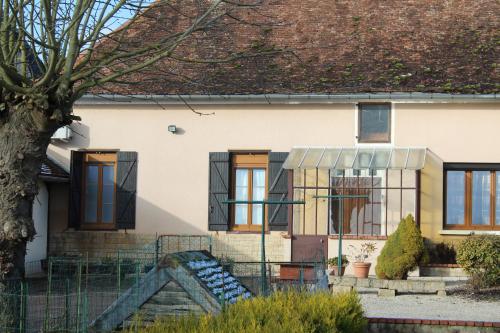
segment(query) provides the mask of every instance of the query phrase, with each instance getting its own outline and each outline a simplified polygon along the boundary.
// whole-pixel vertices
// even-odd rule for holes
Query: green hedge
[[[389,236],[377,260],[377,265],[375,269],[378,278],[385,279],[406,279],[409,272],[416,268],[420,264],[428,261],[428,256],[421,233],[414,220],[412,215],[409,215],[400,222],[396,231]]]
[[[156,321],[153,325],[146,328],[139,329],[138,332],[147,333],[248,333],[328,333],[341,332],[352,333],[363,332],[367,324],[358,295],[354,292],[334,295],[324,292],[310,293],[289,291],[275,293],[268,297],[259,297],[239,302],[229,306],[219,315],[205,315],[200,317],[190,316],[173,318],[169,317]],[[131,327],[129,333],[136,332],[135,327]]]
[[[470,282],[475,289],[487,288],[500,285],[500,236],[490,235],[485,235],[481,236],[472,236],[468,237],[461,242],[457,249],[457,263],[469,274],[471,278]]]

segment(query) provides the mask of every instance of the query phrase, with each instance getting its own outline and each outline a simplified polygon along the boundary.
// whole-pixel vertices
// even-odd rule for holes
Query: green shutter
[[[229,199],[230,187],[229,183],[230,173],[230,153],[226,152],[213,152],[209,154],[209,222],[208,229],[211,231],[226,231],[229,227],[229,205],[222,202]]]
[[[137,152],[120,152],[117,153],[116,198],[116,208],[115,212],[117,229],[135,229],[136,207],[137,172]]]
[[[274,201],[283,201],[288,200],[288,171],[282,168],[284,162],[288,156],[288,152],[269,152],[269,163],[268,170],[269,174],[268,178],[269,182],[268,187],[268,199]],[[288,205],[284,204],[270,204],[268,207],[268,212],[269,226],[270,230],[286,231],[288,227]]]

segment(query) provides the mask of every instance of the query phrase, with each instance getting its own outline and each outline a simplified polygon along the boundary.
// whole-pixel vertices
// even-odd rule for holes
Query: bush
[[[443,242],[435,244],[430,244],[428,248],[429,258],[429,262],[435,264],[456,264],[456,251],[453,245],[454,244],[450,244]]]
[[[500,236],[488,235],[483,236],[472,236],[468,237],[461,242],[457,249],[457,262],[471,277],[470,281],[475,290],[500,285]]]
[[[426,251],[421,233],[416,224],[412,215],[409,215],[401,221],[396,231],[389,236],[377,260],[377,265],[375,269],[378,278],[385,279],[406,279],[409,272],[416,268],[420,264],[424,263],[429,259]]]
[[[200,317],[190,316],[172,318],[166,317],[157,321],[153,325],[137,330],[142,333],[229,333],[237,332],[248,333],[266,332],[271,333],[308,333],[347,332],[351,333],[364,332],[367,323],[363,313],[359,298],[355,292],[334,295],[326,292],[310,293],[289,291],[287,292],[277,292],[268,297],[259,297],[238,302],[225,308],[220,315],[213,315],[207,314]],[[133,326],[128,332],[136,332]]]

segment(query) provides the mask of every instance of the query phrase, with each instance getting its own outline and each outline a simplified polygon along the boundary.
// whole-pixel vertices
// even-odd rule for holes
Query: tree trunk
[[[41,164],[46,155],[46,151],[52,135],[58,126],[56,120],[50,120],[43,109],[38,110],[31,104],[24,101],[15,104],[10,104],[8,109],[0,119],[0,283],[6,279],[19,279],[24,277],[24,264],[27,242],[33,239],[35,232],[32,216],[32,205],[38,190],[37,182]]]

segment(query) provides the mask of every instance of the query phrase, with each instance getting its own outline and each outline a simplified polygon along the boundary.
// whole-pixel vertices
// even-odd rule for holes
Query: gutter
[[[500,95],[496,94],[458,94],[436,93],[421,93],[412,92],[408,93],[364,93],[342,94],[260,94],[238,95],[117,95],[111,94],[85,95],[76,102],[75,105],[114,105],[119,104],[124,105],[128,104],[137,105],[180,104],[180,105],[191,104],[195,105],[214,104],[254,104],[279,105],[302,104],[333,104],[342,103],[375,102],[414,103],[496,103],[500,102]]]

